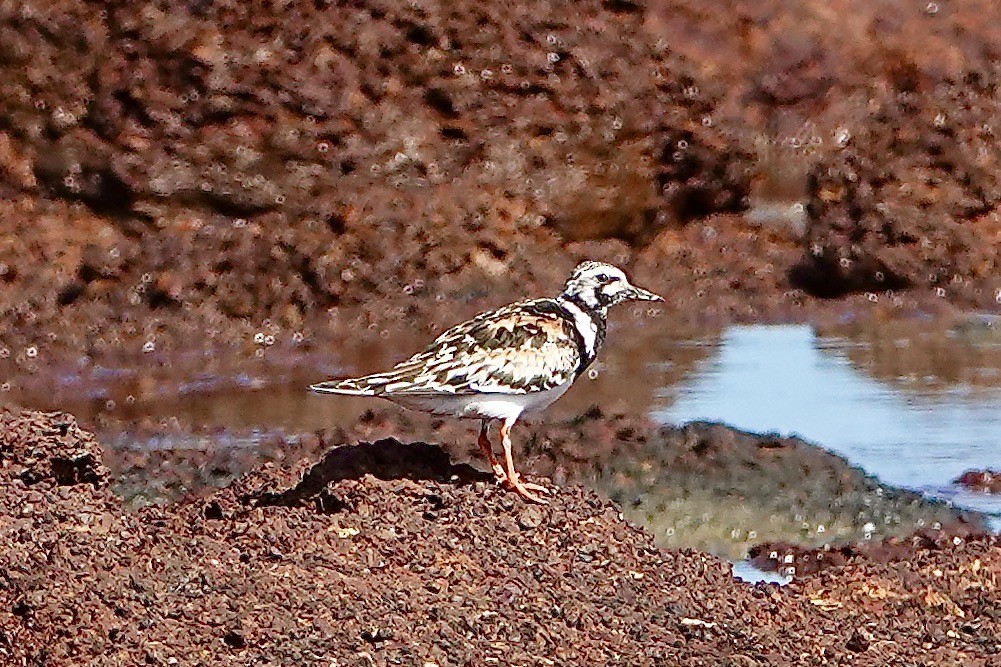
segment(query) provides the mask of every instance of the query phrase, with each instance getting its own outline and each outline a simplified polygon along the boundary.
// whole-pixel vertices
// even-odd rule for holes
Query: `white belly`
[[[407,408],[455,418],[514,420],[525,412],[539,411],[547,407],[560,397],[570,387],[569,383],[549,390],[527,394],[482,393],[478,394],[421,396],[391,395],[383,397]]]

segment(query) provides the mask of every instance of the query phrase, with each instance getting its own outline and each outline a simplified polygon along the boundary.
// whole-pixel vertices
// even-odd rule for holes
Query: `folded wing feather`
[[[313,391],[370,395],[407,394],[471,394],[488,393],[521,394],[550,389],[571,382],[580,363],[580,352],[574,343],[572,325],[550,309],[532,306],[544,300],[510,306],[487,313],[447,330],[422,351],[395,366],[392,370],[359,378],[321,383],[312,387]]]

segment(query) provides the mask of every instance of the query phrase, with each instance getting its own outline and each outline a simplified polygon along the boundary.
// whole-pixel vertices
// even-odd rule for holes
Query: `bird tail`
[[[383,393],[382,388],[389,380],[385,374],[378,374],[355,378],[351,378],[336,380],[330,380],[313,384],[308,388],[315,393],[369,396],[376,396]]]

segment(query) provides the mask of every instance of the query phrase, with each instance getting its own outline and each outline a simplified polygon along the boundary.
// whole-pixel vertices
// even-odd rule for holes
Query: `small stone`
[[[536,507],[532,506],[526,508],[520,512],[516,520],[519,527],[525,530],[532,530],[538,527],[542,521],[542,512]]]
[[[846,643],[846,648],[851,651],[858,653],[866,651],[871,643],[869,639],[858,630],[856,630],[848,640]]]

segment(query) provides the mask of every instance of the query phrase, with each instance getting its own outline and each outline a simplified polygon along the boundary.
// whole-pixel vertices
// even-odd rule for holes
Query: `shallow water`
[[[793,578],[784,574],[775,572],[767,572],[756,567],[746,560],[732,563],[732,573],[735,578],[746,583],[753,584],[760,582],[771,583],[782,585],[790,583]]]
[[[822,335],[805,325],[782,326],[739,326],[728,328],[719,339],[687,343],[712,350],[679,385],[660,391],[661,402],[652,413],[661,422],[680,423],[695,420],[721,421],[747,430],[798,435],[840,454],[886,482],[952,501],[957,505],[990,513],[1001,528],[1001,497],[964,491],[951,482],[967,469],[1001,467],[1001,378],[988,363],[963,374],[973,381],[949,381],[956,373],[916,375],[903,369],[896,376],[879,373],[879,354],[868,364],[858,362],[860,349],[872,354],[872,343],[835,335]],[[983,358],[1001,362],[1001,336],[986,335],[962,337],[962,331],[916,332],[913,336],[956,338],[954,355],[961,355],[963,348],[978,354],[987,351]],[[892,343],[897,349],[921,346],[903,336]]]

